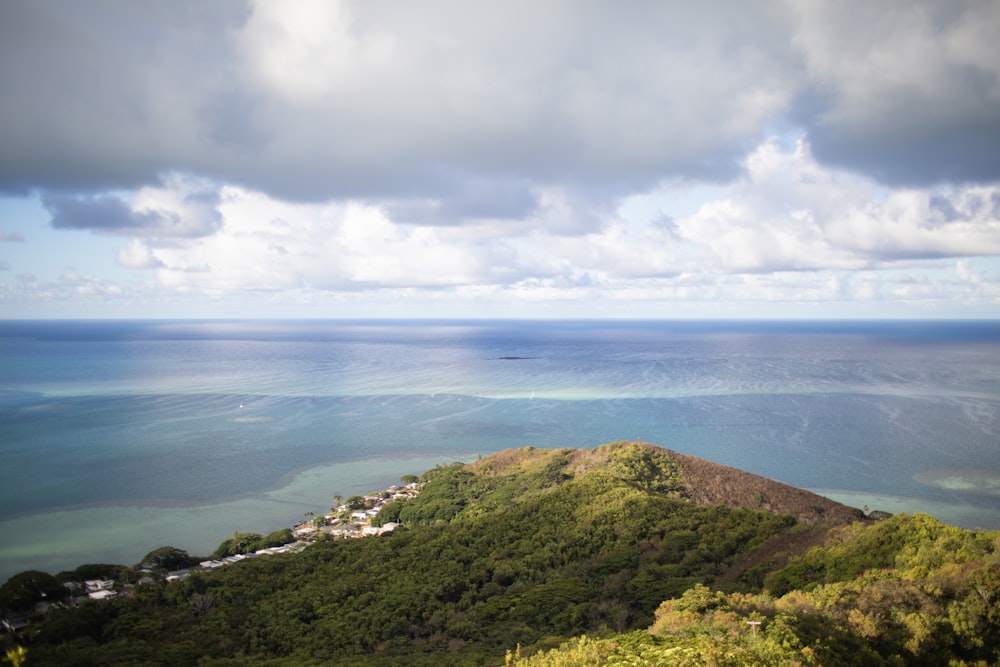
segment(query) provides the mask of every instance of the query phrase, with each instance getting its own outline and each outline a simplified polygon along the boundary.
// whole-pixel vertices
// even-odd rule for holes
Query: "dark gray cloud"
[[[401,223],[427,225],[452,225],[471,220],[485,220],[496,219],[523,220],[539,207],[537,192],[532,192],[532,182],[496,178],[491,180],[471,178],[467,175],[444,169],[434,170],[440,173],[440,185],[428,191],[455,193],[446,198],[422,199],[417,197],[386,201],[383,207],[391,219]]]
[[[809,135],[815,156],[820,162],[865,174],[884,184],[895,186],[926,186],[944,182],[953,183],[989,182],[1000,180],[1000,103],[990,109],[983,99],[980,109],[969,109],[964,117],[956,113],[952,118],[942,119],[936,110],[927,110],[927,100],[916,95],[900,95],[893,113],[867,119],[858,123],[825,123],[819,120],[809,127]]]
[[[792,38],[809,76],[789,114],[807,130],[814,156],[824,164],[846,168],[893,186],[924,186],[945,182],[957,184],[1000,180],[1000,52],[997,48],[1000,7],[997,3],[969,2],[889,0],[877,3],[814,2],[792,4],[795,19]]]
[[[84,197],[50,194],[42,196],[42,204],[52,216],[51,223],[55,228],[68,229],[81,229],[110,232],[129,233],[133,230],[157,226],[161,221],[162,216],[152,212],[135,214],[126,203],[116,196],[106,196]]]
[[[126,236],[194,238],[214,233],[221,224],[221,218],[216,210],[217,198],[203,193],[193,193],[183,198],[180,206],[156,209],[148,208],[137,210],[119,197],[112,195],[101,195],[93,196],[44,193],[41,198],[42,204],[50,214],[52,226],[58,229],[88,230],[100,233]]]
[[[649,4],[632,13],[590,3],[514,3],[505,8],[433,2],[421,8],[377,3],[313,3],[314,15],[298,15],[308,4],[166,2],[141,4],[12,0],[0,6],[0,84],[9,103],[0,108],[0,190],[13,193],[42,189],[93,191],[151,184],[165,172],[184,171],[298,200],[365,198],[439,200],[444,215],[502,216],[530,209],[528,188],[514,195],[510,183],[563,184],[614,195],[650,185],[670,173],[719,180],[736,175],[749,138],[757,135],[771,103],[755,107],[759,89],[782,81],[785,66],[774,51],[775,19],[731,2],[724,12]],[[463,175],[441,179],[439,170]]]
[[[242,1],[121,3],[120,2],[11,1],[0,4],[0,85],[5,101],[0,107],[0,135],[6,148],[0,162],[0,189],[14,194],[47,188],[78,191],[130,188],[155,182],[159,174],[171,170],[201,170],[212,144],[203,139],[215,99],[225,99],[230,89],[231,69],[227,64],[226,31],[238,26],[247,13]]]
[[[153,185],[167,173],[188,173],[294,200],[363,199],[388,202],[391,209],[419,223],[452,224],[467,219],[522,217],[535,209],[538,187],[566,187],[601,202],[645,189],[664,179],[727,181],[741,173],[743,159],[769,129],[790,119],[807,134],[817,159],[896,185],[1000,179],[998,66],[995,45],[981,27],[998,17],[990,3],[735,2],[635,3],[628,10],[598,2],[423,3],[194,1],[128,3],[67,0],[8,0],[0,5],[0,139],[0,191],[11,193],[45,190],[88,192]],[[76,207],[108,208],[109,203],[92,200]]]

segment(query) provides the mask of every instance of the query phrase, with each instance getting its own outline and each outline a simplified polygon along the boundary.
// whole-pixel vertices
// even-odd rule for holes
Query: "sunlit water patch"
[[[1000,496],[1000,471],[996,470],[931,470],[918,473],[914,477],[919,482],[934,487],[954,491]]]

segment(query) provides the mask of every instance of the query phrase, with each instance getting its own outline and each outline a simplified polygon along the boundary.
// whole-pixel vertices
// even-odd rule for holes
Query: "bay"
[[[895,511],[925,511],[962,526],[1000,529],[1000,323],[986,322],[495,321],[0,321],[0,578],[31,567],[56,571],[88,562],[136,562],[150,549],[167,543],[202,555],[235,531],[269,532],[331,505],[333,497],[384,488],[404,474],[510,447],[588,447],[622,439],[647,441],[841,498],[890,503]]]

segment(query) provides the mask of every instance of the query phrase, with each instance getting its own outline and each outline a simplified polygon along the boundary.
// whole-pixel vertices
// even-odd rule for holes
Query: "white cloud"
[[[746,173],[723,196],[705,203],[695,214],[675,220],[672,233],[699,249],[708,268],[722,273],[822,269],[861,269],[899,260],[1000,254],[1000,188],[993,186],[964,186],[924,190],[908,189],[888,190],[869,180],[843,171],[825,168],[814,162],[807,142],[799,141],[794,151],[783,151],[775,140],[763,143],[748,159]]]
[[[356,35],[351,4],[336,0],[290,0],[279,5],[269,2],[253,2],[251,15],[238,34],[236,40],[239,51],[249,68],[248,75],[270,91],[294,104],[308,105],[320,102],[332,95],[357,93],[357,87],[376,76],[385,76],[398,58],[392,37],[375,29]]]
[[[986,186],[939,188],[933,190],[887,189],[867,179],[817,164],[804,140],[787,149],[774,139],[763,143],[747,158],[742,179],[713,191],[713,197],[686,215],[668,216],[674,202],[687,200],[681,185],[669,185],[644,195],[644,209],[664,212],[652,220],[634,217],[634,198],[624,200],[617,212],[601,202],[585,201],[553,187],[537,193],[538,206],[523,219],[481,221],[461,226],[422,226],[393,221],[391,208],[359,200],[313,204],[284,202],[235,185],[210,192],[195,188],[216,219],[213,233],[187,236],[143,235],[118,252],[121,266],[154,270],[162,289],[187,294],[289,293],[367,294],[373,297],[424,298],[441,305],[435,293],[451,294],[455,299],[507,299],[525,303],[558,302],[753,301],[780,303],[941,299],[959,290],[972,291],[989,302],[996,294],[981,286],[989,280],[966,260],[955,269],[962,280],[926,277],[930,260],[1000,254],[1000,189]],[[133,198],[155,210],[180,210],[193,188],[187,179],[174,178]],[[567,219],[587,215],[589,232],[579,233]],[[201,208],[192,208],[195,219],[206,217]]]
[[[490,274],[507,268],[496,263],[506,258],[504,246],[489,247],[467,230],[399,225],[389,221],[379,207],[358,202],[334,203],[324,205],[284,203],[257,193],[230,186],[224,190],[219,210],[225,223],[215,235],[182,243],[144,240],[131,253],[138,258],[155,255],[161,267],[158,275],[164,283],[173,287],[218,290],[274,290],[304,288],[335,291],[412,286],[430,288],[476,283]]]
[[[136,269],[157,268],[163,266],[163,262],[157,258],[151,248],[137,239],[131,239],[127,247],[120,249],[117,254],[117,259],[120,266],[129,269]]]

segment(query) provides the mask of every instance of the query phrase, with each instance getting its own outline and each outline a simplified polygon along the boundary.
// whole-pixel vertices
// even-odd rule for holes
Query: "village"
[[[396,522],[387,522],[379,526],[371,524],[388,502],[412,499],[419,494],[419,484],[414,480],[402,486],[392,485],[382,492],[361,496],[353,496],[327,513],[316,516],[310,521],[299,522],[291,530],[296,541],[287,544],[200,562],[197,567],[169,572],[165,577],[168,582],[182,581],[195,572],[212,570],[237,563],[246,559],[300,551],[319,539],[345,539],[375,536],[391,532],[398,528],[400,524]],[[102,592],[107,589],[100,588],[89,594],[92,599],[103,599],[109,596]]]
[[[206,572],[233,565],[248,559],[301,551],[311,544],[320,540],[361,538],[382,535],[395,530],[401,525],[395,521],[376,526],[372,523],[388,502],[414,499],[419,493],[419,485],[414,476],[404,476],[408,483],[390,486],[384,491],[363,496],[353,496],[329,511],[319,515],[307,513],[313,520],[297,522],[291,530],[294,540],[289,543],[202,561],[192,567],[166,572],[162,577],[168,582],[182,582],[195,573]],[[63,584],[71,592],[68,599],[55,602],[39,601],[31,611],[12,614],[0,620],[0,631],[17,633],[25,628],[32,613],[45,613],[51,609],[66,606],[74,606],[89,601],[103,601],[123,595],[127,597],[134,594],[135,586],[153,583],[158,573],[151,568],[139,568],[137,572],[139,577],[135,584],[108,578],[82,581],[70,581]]]

